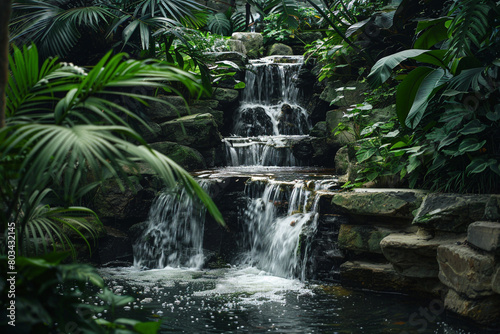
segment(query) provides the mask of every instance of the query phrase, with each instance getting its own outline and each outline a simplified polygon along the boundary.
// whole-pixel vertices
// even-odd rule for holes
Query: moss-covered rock
[[[350,107],[354,105],[363,103],[365,101],[365,97],[364,93],[368,90],[368,86],[366,82],[351,81],[347,83],[343,83],[340,81],[336,81],[334,82],[329,82],[320,96],[320,99],[328,103],[335,101],[334,104],[340,107]]]
[[[194,170],[206,168],[206,165],[202,155],[196,150],[192,148],[185,146],[179,144],[174,142],[157,142],[149,145],[154,149],[166,155],[187,170]]]
[[[238,40],[242,42],[244,46],[247,53],[248,57],[253,58],[257,58],[262,55],[263,45],[263,38],[262,34],[258,33],[246,32],[234,32],[231,37],[232,40]]]
[[[395,231],[394,230],[370,225],[350,225],[344,224],[340,226],[338,241],[339,248],[357,253],[373,253],[382,254],[382,251],[380,247],[380,241],[385,237]]]
[[[391,218],[386,221],[390,223],[392,219],[400,218],[410,220],[413,218],[412,212],[419,207],[426,192],[415,190],[393,189],[377,189],[376,191],[367,189],[358,189],[354,191],[336,194],[332,201],[333,208],[352,217],[384,217]]]
[[[285,44],[279,43],[274,43],[269,49],[267,55],[269,56],[282,55],[289,56],[294,54],[293,49],[289,46]]]
[[[220,133],[219,133],[217,124],[213,115],[206,113],[186,116],[170,121],[161,124],[162,132],[162,136],[165,140],[179,143],[190,147],[204,149],[211,148],[221,143],[222,138]]]

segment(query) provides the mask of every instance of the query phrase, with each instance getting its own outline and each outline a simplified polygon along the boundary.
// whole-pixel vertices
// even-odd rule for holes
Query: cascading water
[[[311,126],[307,111],[299,105],[299,90],[294,83],[302,65],[303,57],[296,57],[269,57],[252,61],[247,69],[245,78],[246,86],[242,95],[242,104],[235,114],[234,121],[233,136],[225,138],[227,163],[232,166],[252,165],[271,166],[299,166],[305,163],[294,157],[291,148],[294,143],[304,138],[309,131]]]
[[[252,265],[279,276],[286,277],[298,277],[305,281],[306,275],[306,266],[309,255],[311,240],[316,231],[318,219],[318,212],[319,190],[328,189],[337,184],[334,180],[329,180],[315,183],[302,181],[286,182],[280,182],[264,179],[257,179],[247,184],[246,192],[251,199],[250,203],[242,215],[247,230],[243,240],[243,248],[249,249],[243,256],[243,262]]]
[[[195,198],[189,195],[183,187],[175,190],[166,191],[157,197],[151,208],[147,227],[142,236],[134,246],[134,265],[143,268],[186,267],[195,268],[201,268],[204,263],[203,246],[203,232],[206,213],[206,208]],[[201,182],[202,187],[207,191],[211,183]]]

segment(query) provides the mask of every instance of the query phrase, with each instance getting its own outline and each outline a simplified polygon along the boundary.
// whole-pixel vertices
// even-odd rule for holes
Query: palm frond
[[[22,1],[15,1],[12,5],[15,15],[11,22],[12,36],[12,40],[19,45],[25,45],[35,42],[38,46],[40,51],[44,56],[55,55],[63,56],[67,55],[78,42],[81,36],[80,31],[84,26],[95,31],[102,25],[107,23],[107,19],[113,16],[109,10],[100,6],[86,6],[70,8],[64,8],[63,3],[55,1],[24,0]]]
[[[232,31],[231,27],[231,23],[223,13],[217,13],[214,15],[210,15],[208,20],[208,24],[207,26],[210,32],[220,35],[229,35]]]
[[[483,40],[491,29],[489,22],[489,16],[491,11],[498,11],[494,1],[474,0],[457,1],[450,11],[448,15],[455,15],[453,20],[448,29],[448,35],[450,38],[450,53],[460,57],[467,55],[473,55],[472,45],[479,49]]]

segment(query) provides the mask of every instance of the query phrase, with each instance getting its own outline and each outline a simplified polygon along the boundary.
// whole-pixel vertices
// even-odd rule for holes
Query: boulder
[[[345,84],[340,81],[333,82],[328,82],[327,85],[321,94],[319,98],[328,103],[332,103],[333,100],[335,105],[343,107],[350,107],[359,104],[363,103],[365,101],[365,97],[364,93],[368,90],[368,86],[366,82],[351,81]]]
[[[310,132],[310,136],[315,137],[324,138],[322,137],[327,137],[328,134],[326,121],[319,121],[321,122],[317,122],[313,127]]]
[[[445,244],[449,244],[459,242],[464,242],[465,236],[459,236],[453,235],[430,238],[429,236],[422,236],[418,234],[391,234],[383,239],[380,243],[383,255],[391,262],[396,270],[403,275],[409,277],[418,277],[422,278],[437,277],[439,272],[439,266],[436,258],[438,247]]]
[[[216,145],[220,144],[222,138],[220,134],[214,116],[211,114],[208,113],[204,114],[198,114],[186,116],[170,121],[161,124],[162,132],[162,136],[165,140],[179,143],[190,147],[204,149],[215,147]]]
[[[465,245],[450,244],[440,246],[437,251],[437,259],[439,263],[439,278],[444,284],[458,292],[472,299],[491,295],[494,293],[492,289],[492,280],[495,268],[495,262],[493,254],[482,254]]]
[[[357,253],[371,253],[382,254],[382,251],[380,247],[380,241],[387,236],[396,230],[370,225],[352,225],[344,224],[340,226],[338,241],[339,248]]]
[[[234,32],[231,37],[232,40],[238,40],[242,42],[246,51],[247,51],[246,55],[251,58],[256,58],[260,57],[262,53],[263,43],[263,37],[260,33],[244,32]]]
[[[238,113],[238,117],[235,120],[234,134],[241,136],[245,136],[252,137],[262,135],[273,135],[273,122],[271,116],[269,116],[264,108],[259,106],[251,107],[250,106],[243,109]]]
[[[463,317],[468,318],[476,322],[487,326],[491,328],[494,328],[500,324],[500,298],[497,296],[493,296],[475,300],[468,299],[462,296],[455,291],[450,289],[447,294],[444,301],[445,308],[449,311],[451,311]]]
[[[166,155],[182,167],[187,170],[191,171],[193,170],[206,168],[206,165],[202,155],[196,150],[192,148],[185,146],[179,144],[174,142],[158,142],[150,144],[150,146],[161,153]]]
[[[230,39],[226,41],[231,51],[247,55],[247,51],[244,44],[241,40]]]
[[[430,229],[458,233],[466,232],[468,225],[476,221],[484,220],[487,207],[491,201],[491,197],[496,197],[500,195],[466,195],[454,194],[432,193],[425,198],[413,221],[414,224]]]
[[[275,43],[269,48],[267,56],[284,55],[289,56],[294,54],[293,50],[290,46],[280,43]]]
[[[218,101],[219,101],[220,107],[222,109],[230,108],[234,108],[238,105],[239,99],[239,93],[236,89],[218,88],[214,89],[214,90],[212,98],[213,98]]]
[[[476,247],[489,252],[494,252],[500,250],[500,223],[496,222],[475,222],[468,226],[468,242]]]
[[[419,207],[425,194],[424,191],[404,189],[357,189],[351,192],[337,193],[332,200],[332,206],[340,213],[344,213],[354,220],[362,220],[367,217],[374,218],[384,218],[384,222],[389,223],[393,222],[399,224],[401,219],[409,221],[413,218],[412,211]]]
[[[125,189],[123,192],[115,180],[108,180],[103,182],[98,190],[94,199],[94,203],[93,208],[105,225],[113,225],[127,228],[133,224],[147,219],[150,207],[155,197],[155,190],[148,188],[144,188],[139,182],[136,177],[129,177],[130,184],[126,185]]]

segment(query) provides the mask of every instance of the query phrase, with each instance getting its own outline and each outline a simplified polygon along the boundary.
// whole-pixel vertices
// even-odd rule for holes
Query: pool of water
[[[225,269],[201,270],[170,268],[142,271],[134,267],[100,269],[107,284],[115,293],[129,295],[135,298],[134,302],[116,311],[115,316],[132,318],[144,321],[161,321],[161,333],[368,333],[496,333],[453,318],[444,312],[441,301],[420,300],[399,294],[385,294],[367,291],[352,290],[338,285],[308,284],[295,279],[288,279],[271,275],[253,267],[234,267]]]

